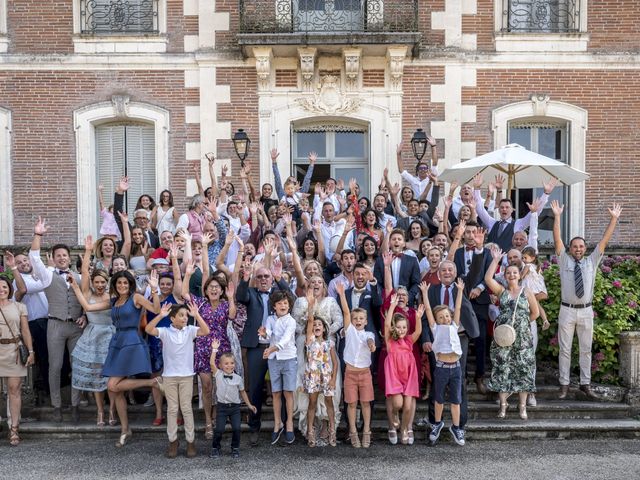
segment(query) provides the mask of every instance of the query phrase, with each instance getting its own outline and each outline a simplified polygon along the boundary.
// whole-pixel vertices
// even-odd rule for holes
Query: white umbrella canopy
[[[509,144],[504,147],[472,159],[462,162],[447,169],[439,176],[439,180],[447,182],[455,182],[462,184],[470,182],[476,174],[481,173],[485,179],[494,177],[499,174],[507,177],[508,190],[519,188],[538,188],[552,177],[557,178],[560,184],[569,185],[584,181],[589,178],[589,174],[571,167],[564,163],[530,151],[518,144]]]

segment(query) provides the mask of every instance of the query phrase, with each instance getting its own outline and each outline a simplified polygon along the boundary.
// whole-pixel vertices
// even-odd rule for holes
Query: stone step
[[[536,419],[525,421],[507,418],[506,420],[483,420],[470,422],[466,428],[466,436],[469,441],[550,438],[564,439],[579,438],[600,438],[604,437],[623,438],[640,438],[640,421],[632,418],[622,418],[613,420],[573,419],[546,420]],[[82,423],[75,425],[66,423],[36,422],[26,422],[20,426],[21,435],[26,438],[44,435],[48,438],[94,438],[117,439],[120,430],[118,426],[99,427],[91,423]],[[143,438],[166,437],[166,426],[156,427],[137,421],[131,423],[134,441]],[[373,439],[377,442],[386,442],[388,423],[383,420],[374,420],[372,424]],[[265,420],[262,424],[262,441],[267,441],[269,432],[273,430],[273,423]],[[423,428],[414,430],[416,442],[423,443],[428,432]],[[204,425],[197,422],[196,426],[198,442],[204,442]],[[450,434],[444,430],[440,441],[451,442]],[[347,431],[340,428],[338,438],[343,440]],[[301,434],[296,432],[297,442],[303,441]],[[242,429],[244,433],[248,432],[248,427],[243,422]]]
[[[614,419],[630,417],[635,413],[629,405],[621,403],[568,401],[550,401],[539,399],[538,406],[526,408],[530,419]],[[494,419],[498,410],[498,404],[494,401],[470,401],[468,407],[469,420],[487,420]],[[138,405],[128,406],[129,419],[150,424],[155,416],[155,408]],[[52,411],[51,407],[24,409],[23,417],[39,421],[49,421]],[[95,407],[89,406],[80,409],[80,416],[82,421],[88,423],[93,422],[95,418]],[[384,401],[375,401],[373,415],[373,420],[384,420],[386,416]],[[510,397],[508,415],[518,417],[517,397]],[[426,402],[418,402],[416,412],[416,419],[427,415],[428,409]],[[264,420],[273,420],[273,407],[264,406],[262,413]],[[70,421],[70,409],[63,409],[63,416],[66,422]],[[197,404],[193,403],[197,418],[202,418],[202,413],[197,411]],[[445,411],[445,418],[450,408],[446,406]]]

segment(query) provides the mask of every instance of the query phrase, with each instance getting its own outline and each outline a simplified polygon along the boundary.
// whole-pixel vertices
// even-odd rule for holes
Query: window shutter
[[[155,136],[154,127],[150,125],[128,125],[126,128],[126,144],[127,174],[130,178],[130,187],[127,202],[128,212],[133,213],[138,199],[141,195],[145,194],[150,195],[153,199],[157,201],[156,183],[155,174]]]
[[[121,176],[125,175],[125,126],[105,126],[96,126],[95,132],[96,167],[97,179],[97,185],[102,184],[104,188],[103,201],[106,207],[112,204],[113,200],[112,196],[119,181]],[[100,218],[99,211],[97,218]]]

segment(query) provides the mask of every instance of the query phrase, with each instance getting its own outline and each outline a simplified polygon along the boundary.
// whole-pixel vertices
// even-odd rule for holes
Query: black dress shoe
[[[589,384],[585,384],[587,385],[580,385],[579,390],[584,393],[588,399],[595,400],[599,399],[598,398],[593,392],[591,389]]]
[[[54,407],[51,417],[51,421],[58,423],[62,422],[63,418],[62,417],[61,408],[59,407]]]
[[[561,385],[560,389],[560,393],[558,398],[562,400],[566,399],[569,391],[569,386],[567,385]]]
[[[250,445],[255,448],[258,444],[259,436],[259,432],[257,431],[251,431],[249,437],[250,441]]]

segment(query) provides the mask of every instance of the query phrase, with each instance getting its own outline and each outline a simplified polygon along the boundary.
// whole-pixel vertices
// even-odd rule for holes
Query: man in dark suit
[[[160,247],[159,237],[153,231],[151,227],[150,216],[149,212],[136,211],[134,214],[134,225],[128,224],[130,229],[136,226],[142,229],[150,246],[155,249]],[[122,177],[116,188],[114,195],[114,216],[121,235],[123,237],[124,237],[122,220],[120,218],[119,213],[124,211],[124,196],[129,187],[129,182],[128,177]],[[120,248],[122,243],[123,242],[118,242]]]
[[[266,324],[267,317],[272,313],[269,303],[269,296],[273,290],[282,290],[290,293],[293,302],[293,296],[287,283],[281,278],[282,266],[278,263],[272,267],[273,274],[265,267],[258,268],[255,275],[257,288],[249,287],[251,270],[246,268],[242,279],[237,287],[236,300],[247,307],[247,320],[245,324],[241,343],[241,347],[246,350],[247,364],[244,371],[249,375],[249,398],[258,411],[254,414],[250,413],[248,424],[251,430],[250,439],[252,446],[257,445],[261,422],[261,412],[263,401],[263,391],[268,364],[267,359],[263,358],[263,353],[270,343],[259,338],[258,329]]]
[[[427,294],[431,308],[441,305],[447,305],[453,311],[458,294],[463,294],[460,319],[462,324],[459,333],[462,354],[460,361],[461,369],[463,373],[463,381],[460,424],[462,429],[467,421],[467,400],[466,377],[466,368],[469,340],[478,337],[479,333],[478,321],[471,303],[464,292],[459,292],[454,282],[457,276],[457,270],[453,261],[445,260],[439,265],[438,274],[441,284],[429,287]],[[425,314],[422,319],[423,327],[421,339],[423,351],[428,352],[431,375],[433,379],[436,361],[435,356],[431,349],[433,337]],[[434,424],[434,396],[433,383],[429,398],[429,423]]]
[[[394,258],[391,266],[393,283],[391,284],[395,290],[400,286],[405,286],[409,294],[409,306],[413,306],[419,288],[419,284],[421,280],[419,264],[415,256],[403,253],[405,248],[405,235],[403,230],[399,229],[395,229],[390,233],[389,243],[389,247]],[[378,256],[374,268],[374,275],[378,284],[384,287],[384,273],[385,269],[382,256]]]
[[[419,200],[414,198],[409,201],[407,205],[407,213],[400,211],[398,215],[404,218],[399,218],[396,227],[408,232],[411,224],[415,220],[420,221],[429,231],[431,236],[438,232],[438,224],[434,222],[432,218],[436,208],[437,202],[431,202],[428,209],[425,211],[420,211],[420,205]],[[434,189],[435,194],[437,195],[440,188],[436,186]]]
[[[484,276],[491,262],[491,256],[487,249],[483,249],[485,231],[474,222],[468,222],[463,233],[464,246],[455,251],[454,260],[458,274],[465,281],[465,292],[476,315],[479,327],[479,335],[475,341],[476,365],[475,380],[479,393],[486,393],[487,391],[482,379],[485,373],[486,339],[487,335],[487,326],[489,318],[488,312],[491,301],[488,290],[484,282]]]

